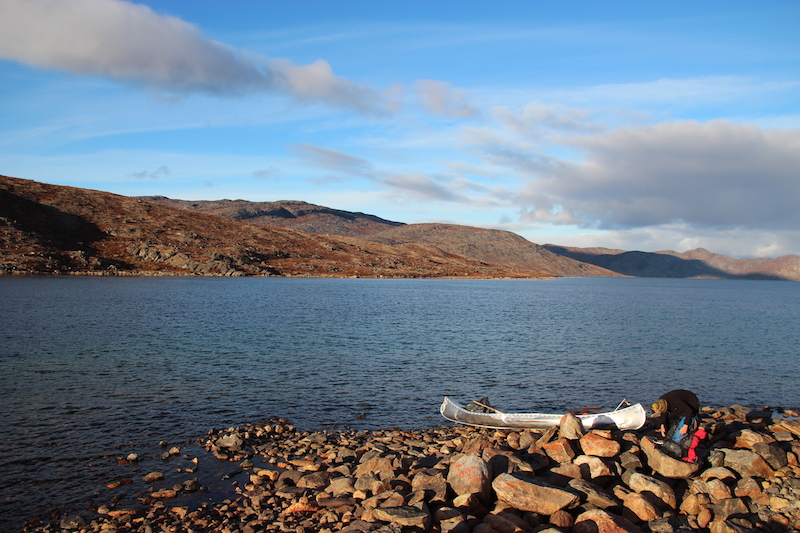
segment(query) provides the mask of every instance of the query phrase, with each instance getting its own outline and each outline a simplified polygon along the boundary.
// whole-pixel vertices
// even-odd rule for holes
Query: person
[[[696,394],[687,390],[679,389],[665,393],[652,406],[656,416],[654,420],[657,432],[664,438],[668,438],[677,445],[687,449],[686,461],[697,462],[696,448],[700,440],[705,437],[705,430],[697,429],[700,405]]]

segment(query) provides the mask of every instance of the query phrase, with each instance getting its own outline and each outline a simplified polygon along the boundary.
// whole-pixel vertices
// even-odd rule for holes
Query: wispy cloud
[[[474,118],[480,115],[479,110],[471,105],[467,100],[466,96],[461,89],[453,87],[449,84],[445,82],[436,80],[419,80],[413,84],[418,98],[428,111],[434,114],[457,118]]]
[[[159,166],[156,170],[152,171],[146,171],[146,170],[129,174],[129,176],[138,179],[151,179],[155,180],[160,179],[167,176],[171,173],[170,169],[166,166]]]

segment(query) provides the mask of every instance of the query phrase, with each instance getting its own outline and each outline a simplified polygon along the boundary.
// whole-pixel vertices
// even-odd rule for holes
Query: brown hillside
[[[228,276],[263,275],[332,277],[358,276],[413,277],[539,277],[536,273],[491,264],[422,245],[390,246],[349,237],[325,237],[286,228],[256,226],[219,216],[192,212],[133,198],[92,190],[50,185],[32,181],[0,176],[0,273],[51,273],[224,275]]]
[[[511,232],[445,224],[411,224],[387,230],[367,238],[376,242],[394,245],[412,242],[434,246],[446,252],[472,257],[486,262],[506,265],[513,268],[528,269],[555,275],[606,276],[617,276],[621,275],[600,267],[558,255]]]
[[[161,196],[140,197],[141,199],[152,202],[192,211],[218,215],[259,225],[290,228],[317,234],[343,235],[356,236],[376,233],[394,227],[404,225],[399,222],[392,222],[373,215],[343,211],[298,201],[253,202],[240,200],[192,201],[172,199]]]

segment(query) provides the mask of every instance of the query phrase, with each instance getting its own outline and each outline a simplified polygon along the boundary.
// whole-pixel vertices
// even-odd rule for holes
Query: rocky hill
[[[285,227],[317,234],[343,235],[356,236],[376,233],[386,229],[404,225],[400,222],[392,222],[373,215],[343,211],[298,201],[252,202],[240,200],[194,201],[172,199],[161,196],[140,197],[147,201],[193,211],[223,216],[233,219],[259,225]]]
[[[431,245],[445,251],[515,268],[531,268],[537,271],[560,276],[618,276],[621,275],[608,269],[557,254],[539,245],[533,243],[511,232],[445,224],[412,224],[386,230],[366,238],[376,242],[394,245],[412,243]]]
[[[800,256],[790,255],[777,258],[750,258],[736,259],[713,253],[701,248],[681,253],[670,251],[647,252],[629,251],[601,248],[576,248],[547,244],[543,246],[556,254],[601,267],[626,276],[684,278],[778,280],[800,281]]]
[[[352,213],[297,201],[251,202],[240,200],[190,201],[156,197],[126,197],[98,191],[53,185],[0,176],[0,273],[182,274],[187,275],[260,275],[334,277],[534,277],[570,275],[791,280],[800,281],[800,256],[787,256],[775,259],[734,259],[700,249],[682,253],[668,251],[648,253],[600,248],[571,248],[551,244],[539,246],[511,232],[445,224],[405,224],[362,213]]]
[[[194,212],[104,192],[45,184],[32,181],[0,176],[0,273],[44,273],[217,275],[222,276],[262,275],[330,277],[542,277],[540,273],[498,265],[450,253],[422,244],[385,245],[352,237],[316,235],[288,228],[259,226],[216,215]]]

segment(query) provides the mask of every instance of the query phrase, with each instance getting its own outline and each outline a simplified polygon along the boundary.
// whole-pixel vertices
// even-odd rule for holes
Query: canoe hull
[[[468,411],[462,406],[445,397],[440,407],[440,412],[444,418],[453,422],[478,427],[500,429],[546,429],[558,425],[564,414],[526,413],[487,413]],[[585,429],[624,429],[635,430],[640,428],[646,423],[646,412],[640,403],[625,408],[603,413],[576,415]]]

